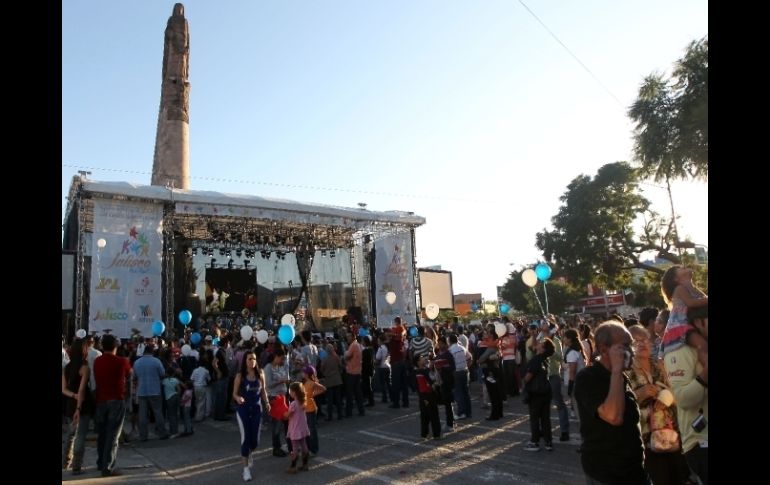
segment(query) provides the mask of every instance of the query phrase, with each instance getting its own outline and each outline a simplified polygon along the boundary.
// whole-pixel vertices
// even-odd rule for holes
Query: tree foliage
[[[650,209],[650,202],[639,193],[638,187],[639,173],[626,162],[616,162],[602,166],[593,178],[581,174],[569,184],[565,193],[560,199],[562,204],[557,215],[552,218],[553,230],[539,232],[536,237],[536,246],[543,252],[545,259],[555,264],[573,284],[580,286],[591,283],[611,288],[622,287],[631,281],[631,269],[638,268],[662,275],[662,269],[641,262],[642,253],[655,250],[659,257],[678,264],[680,259],[673,253],[674,236],[671,222]],[[633,226],[640,217],[643,223],[641,233],[637,235]]]
[[[661,73],[653,73],[645,78],[639,90],[638,96],[628,111],[629,116],[636,124],[634,132],[634,153],[644,175],[651,176],[657,181],[691,178],[707,180],[708,176],[708,38],[704,38],[691,43],[687,48],[685,55],[677,61],[671,77],[666,79]]]
[[[513,270],[503,286],[501,295],[504,299],[512,304],[514,309],[529,314],[538,314],[542,313],[532,289],[524,284],[521,277],[522,270]],[[559,268],[553,267],[552,275],[546,284],[548,299],[548,310],[552,313],[558,314],[563,312],[583,296],[583,291],[566,282],[558,281],[565,273]],[[535,289],[544,310],[546,307],[546,301],[543,283],[539,281]]]

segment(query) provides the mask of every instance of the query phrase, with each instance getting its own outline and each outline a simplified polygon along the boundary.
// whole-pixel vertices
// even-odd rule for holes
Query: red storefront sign
[[[605,296],[601,296],[585,298],[581,300],[581,305],[587,308],[603,307],[608,306],[619,306],[624,304],[624,296],[621,294],[616,294],[612,295],[607,295],[605,304]]]

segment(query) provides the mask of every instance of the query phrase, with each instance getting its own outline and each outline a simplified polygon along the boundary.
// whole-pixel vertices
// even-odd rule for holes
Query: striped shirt
[[[411,340],[410,346],[413,356],[424,355],[428,355],[433,353],[433,342],[426,338],[417,336]]]

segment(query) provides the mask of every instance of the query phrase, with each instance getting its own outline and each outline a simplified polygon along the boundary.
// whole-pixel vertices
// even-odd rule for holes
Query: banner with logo
[[[103,333],[108,330],[114,335],[121,338],[130,338],[135,328],[144,336],[152,336],[151,325],[156,320],[163,320],[161,315],[162,227],[162,205],[138,202],[105,200],[94,198],[94,219],[91,254],[92,264],[90,289],[89,330]]]
[[[391,236],[375,241],[375,278],[376,294],[377,326],[381,328],[390,328],[393,324],[393,320],[396,316],[400,316],[404,324],[416,324],[416,298],[414,282],[411,241],[411,233],[405,233],[400,235]],[[396,297],[394,303],[389,303],[386,297],[389,292],[393,292]]]

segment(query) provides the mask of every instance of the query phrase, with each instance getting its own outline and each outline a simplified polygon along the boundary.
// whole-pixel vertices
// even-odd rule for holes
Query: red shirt
[[[131,367],[127,358],[117,356],[111,353],[105,353],[94,360],[94,376],[96,384],[96,402],[99,403],[114,400],[125,400],[125,384],[126,378],[131,374]]]

